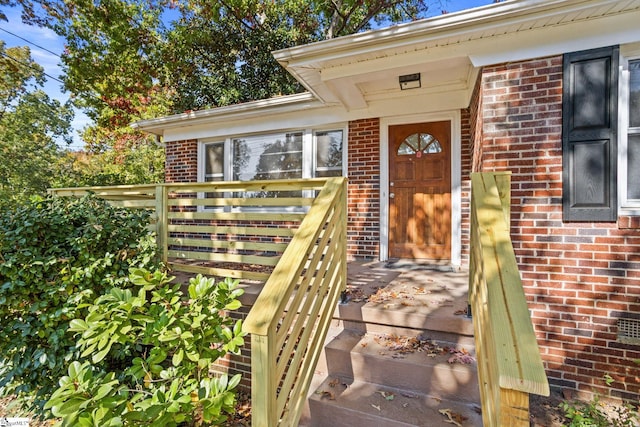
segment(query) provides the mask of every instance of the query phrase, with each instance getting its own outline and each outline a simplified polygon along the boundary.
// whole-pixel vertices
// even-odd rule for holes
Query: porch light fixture
[[[421,87],[421,77],[420,73],[411,74],[399,76],[399,82],[401,90],[412,89]]]

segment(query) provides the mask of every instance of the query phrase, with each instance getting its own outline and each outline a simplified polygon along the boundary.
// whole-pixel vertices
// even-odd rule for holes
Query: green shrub
[[[213,280],[199,276],[189,282],[187,300],[180,290],[180,285],[170,285],[165,273],[132,269],[131,280],[138,288],[136,293],[128,289],[114,288],[108,293],[96,299],[84,320],[73,320],[69,329],[79,336],[78,345],[82,357],[90,357],[91,361],[73,362],[46,406],[51,409],[53,415],[63,419],[62,426],[157,426],[198,425],[222,422],[234,408],[235,396],[233,390],[241,380],[238,374],[229,381],[227,376],[214,376],[210,370],[212,363],[228,352],[237,353],[244,342],[241,321],[231,319],[227,313],[240,307],[237,297],[243,293],[231,279],[217,284]]]
[[[564,411],[566,419],[570,420],[568,427],[630,427],[637,426],[640,419],[636,410],[633,406],[627,403],[619,405],[609,405],[608,410],[600,401],[599,394],[594,394],[592,400],[587,402],[582,401],[562,402],[559,407]],[[609,387],[614,380],[611,376],[605,375],[604,380]]]
[[[131,266],[153,268],[155,261],[155,242],[147,231],[149,213],[141,211],[117,209],[91,195],[80,199],[52,198],[34,200],[0,213],[0,392],[32,398],[37,406],[43,404],[57,386],[57,380],[65,374],[75,351],[75,340],[67,331],[71,319],[84,316],[86,309],[82,305],[114,286],[121,286],[127,282],[128,271]]]

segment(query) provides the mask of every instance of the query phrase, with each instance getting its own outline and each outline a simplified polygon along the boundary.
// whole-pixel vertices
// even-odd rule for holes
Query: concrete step
[[[468,272],[447,272],[428,270],[413,270],[401,272],[389,269],[359,266],[353,269],[348,282],[348,302],[337,307],[333,317],[343,322],[345,327],[366,332],[389,333],[402,333],[402,329],[409,329],[447,332],[462,336],[473,337],[473,325],[471,319],[465,316],[467,304]]]
[[[480,399],[475,360],[472,348],[468,349],[453,343],[445,343],[441,341],[431,341],[428,337],[394,336],[371,334],[362,334],[348,330],[344,330],[325,346],[326,362],[326,371],[329,376],[337,376],[365,382],[379,384],[408,391],[432,395],[445,399],[455,399],[476,404]]]
[[[450,416],[463,427],[482,426],[482,419],[477,405],[449,400],[426,394],[409,392],[405,390],[336,376],[331,376],[324,381],[309,400],[311,419],[301,422],[298,426],[311,427],[403,427],[416,426],[445,427],[454,425],[450,420]]]

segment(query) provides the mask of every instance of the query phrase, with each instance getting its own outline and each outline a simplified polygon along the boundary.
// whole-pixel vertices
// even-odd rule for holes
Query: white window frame
[[[302,179],[311,178],[315,176],[317,140],[315,135],[320,132],[333,131],[341,131],[343,136],[342,153],[342,176],[347,176],[348,142],[348,128],[346,123],[339,123],[320,127],[296,129],[275,129],[268,131],[257,133],[230,135],[223,137],[198,140],[197,167],[197,176],[198,182],[205,182],[205,160],[206,146],[210,144],[224,143],[224,173],[223,182],[230,182],[233,175],[233,159],[232,148],[233,140],[258,135],[281,134],[298,132],[302,132],[302,144],[303,150],[302,163]],[[278,208],[262,208],[259,210],[269,211],[282,210]],[[204,207],[203,210],[211,210],[214,208],[208,208]],[[304,196],[311,196],[311,192],[310,194]]]
[[[640,43],[636,43],[632,45],[621,46],[620,52],[620,62],[618,120],[618,193],[619,207],[618,211],[619,215],[640,216],[640,200],[629,200],[627,197],[627,192],[628,186],[627,177],[628,167],[627,158],[629,127],[629,112],[630,90],[629,82],[630,74],[628,69],[630,61],[640,60]]]

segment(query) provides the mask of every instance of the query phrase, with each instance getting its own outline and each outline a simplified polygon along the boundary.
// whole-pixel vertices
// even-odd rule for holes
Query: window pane
[[[342,176],[343,139],[343,131],[326,131],[316,133],[316,166],[315,177]]]
[[[627,178],[627,198],[630,200],[640,200],[640,134],[636,134],[634,135],[629,135],[628,142],[628,155]]]
[[[407,137],[397,150],[397,155],[413,155],[419,152],[426,154],[440,153],[442,150],[441,146],[438,140],[429,134],[416,133]]]
[[[224,142],[208,144],[205,147],[205,182],[218,181],[222,181],[224,178]]]
[[[402,143],[398,149],[397,154],[400,155],[411,155],[415,154],[415,152],[414,148],[409,145],[405,142]]]
[[[302,178],[302,133],[288,133],[286,134],[266,135],[254,136],[233,140],[233,179],[243,181],[294,178]]]
[[[640,127],[640,60],[632,61],[629,64],[630,80],[629,84],[630,88],[629,117],[629,121],[630,127]]]

